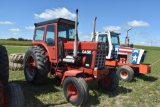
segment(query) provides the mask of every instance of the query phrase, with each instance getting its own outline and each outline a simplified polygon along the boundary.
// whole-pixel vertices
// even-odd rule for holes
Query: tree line
[[[9,38],[5,40],[17,41],[33,41],[30,39],[18,38],[19,39],[13,38]]]

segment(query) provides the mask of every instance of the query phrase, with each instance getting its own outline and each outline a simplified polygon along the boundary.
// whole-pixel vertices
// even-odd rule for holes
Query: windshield
[[[65,38],[74,39],[75,33],[75,27],[70,25],[64,24],[59,24],[58,29],[58,37],[61,37]]]
[[[111,34],[111,40],[112,44],[117,45],[119,45],[120,44],[119,39],[119,35],[117,34]]]
[[[111,34],[111,43],[114,45],[119,45],[120,44],[119,39],[119,35],[117,34]],[[106,34],[100,34],[98,37],[98,41],[107,43],[108,45],[108,35]]]
[[[108,43],[108,39],[107,36],[108,38],[107,34],[102,34],[98,36],[98,40],[99,42],[103,42]]]

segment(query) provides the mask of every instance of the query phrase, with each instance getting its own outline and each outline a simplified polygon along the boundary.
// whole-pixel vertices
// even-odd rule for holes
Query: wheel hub
[[[121,72],[121,77],[124,79],[128,78],[128,72],[124,71]]]
[[[73,99],[76,99],[78,95],[78,93],[77,89],[73,84],[69,84],[68,87],[68,92],[69,96]]]
[[[27,72],[28,73],[30,77],[34,77],[35,73],[36,65],[35,67],[35,62],[32,56],[29,56],[27,60],[27,65],[29,66],[26,66]]]

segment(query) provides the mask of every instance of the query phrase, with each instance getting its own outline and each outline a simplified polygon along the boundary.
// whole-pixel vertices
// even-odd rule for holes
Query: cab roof
[[[58,19],[54,19],[46,21],[35,23],[34,22],[35,27],[44,25],[48,24],[57,23],[61,22],[59,23],[64,23],[68,24],[75,25],[75,21],[70,20],[62,18],[56,18]]]

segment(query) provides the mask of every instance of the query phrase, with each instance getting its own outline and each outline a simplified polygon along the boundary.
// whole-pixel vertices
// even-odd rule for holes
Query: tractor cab
[[[64,54],[62,53],[64,53],[62,49],[63,45],[62,47],[63,43],[64,43],[68,41],[74,41],[75,31],[75,22],[67,19],[59,18],[57,19],[51,20],[38,23],[35,23],[35,30],[33,39],[32,43],[35,45],[39,45],[44,46],[48,53],[50,57],[50,61],[53,62],[57,63],[58,61],[58,59],[62,58]]]
[[[113,58],[113,54],[115,46],[119,45],[118,46],[120,45],[120,42],[119,37],[120,33],[113,32],[107,31],[109,32],[97,32],[96,34],[95,41],[99,41],[107,43],[106,44],[106,59],[112,59]]]

